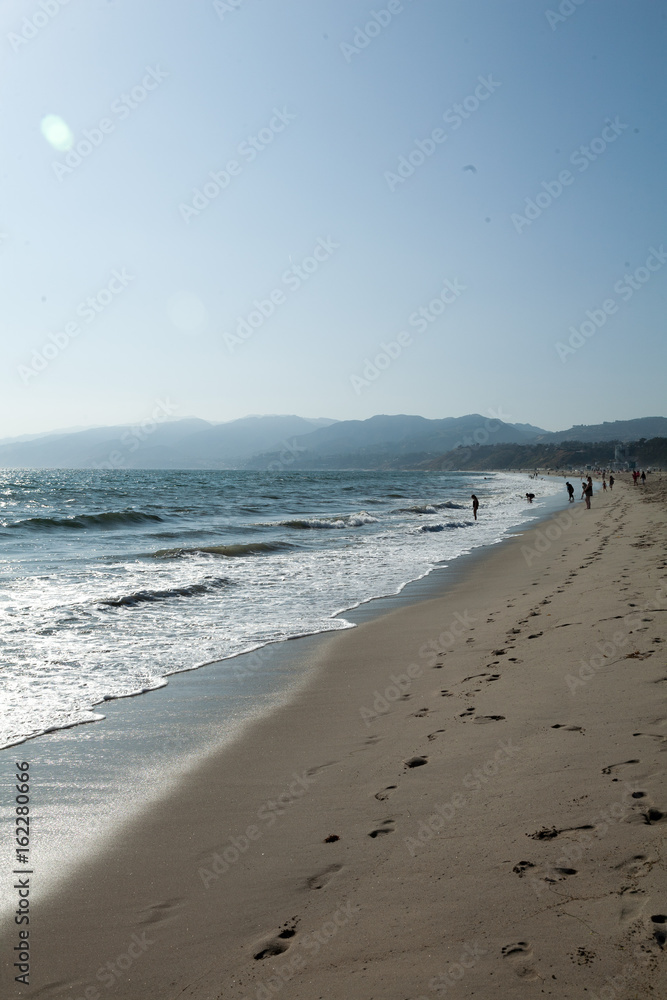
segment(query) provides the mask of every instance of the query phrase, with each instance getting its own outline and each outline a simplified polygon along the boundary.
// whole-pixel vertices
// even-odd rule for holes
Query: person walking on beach
[[[646,475],[645,471],[642,470],[641,477],[640,477],[642,481],[642,485],[645,485],[646,479]]]
[[[570,482],[566,482],[566,486],[569,498],[569,502],[574,502],[574,488]]]
[[[477,511],[479,507],[479,503],[478,498],[473,493],[471,496],[473,502],[472,507],[473,511],[474,519],[477,520]]]
[[[593,487],[592,478],[587,476],[587,481],[584,485],[584,495],[587,509],[591,509],[591,498],[593,494]]]
[[[603,477],[603,491],[606,491],[607,489],[607,483],[606,478]]]
[[[610,491],[613,489],[614,481],[615,483],[614,476],[610,474],[609,481],[609,487]]]

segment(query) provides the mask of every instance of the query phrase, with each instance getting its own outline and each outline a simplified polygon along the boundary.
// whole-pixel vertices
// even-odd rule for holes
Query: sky
[[[2,115],[0,238],[1,339],[0,438],[72,427],[139,422],[164,403],[173,418],[193,416],[220,422],[259,413],[360,420],[379,413],[410,413],[432,418],[478,413],[557,430],[576,424],[665,414],[665,294],[667,266],[664,183],[666,4],[618,0],[279,0],[4,0],[0,10]]]

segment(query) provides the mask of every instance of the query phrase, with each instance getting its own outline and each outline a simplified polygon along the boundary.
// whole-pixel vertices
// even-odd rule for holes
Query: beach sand
[[[196,768],[170,797],[124,828],[102,854],[80,867],[63,890],[31,911],[31,986],[14,983],[10,956],[18,928],[2,937],[2,997],[236,1000],[279,996],[299,1000],[533,997],[590,998],[665,997],[667,787],[665,783],[667,732],[665,482],[651,476],[644,490],[620,476],[612,494],[596,492],[590,512],[581,502],[494,548],[444,593],[321,640],[311,678],[291,702],[251,726],[237,742]]]

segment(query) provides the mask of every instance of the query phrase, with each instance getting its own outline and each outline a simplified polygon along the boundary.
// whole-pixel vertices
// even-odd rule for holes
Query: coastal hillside
[[[626,463],[649,468],[667,468],[667,437],[657,437],[652,439],[626,443],[616,442],[592,442],[572,441],[555,444],[520,445],[498,444],[455,449],[434,460],[421,464],[422,468],[446,471],[461,470],[508,470],[531,469],[559,470],[592,466],[611,467],[624,467]]]

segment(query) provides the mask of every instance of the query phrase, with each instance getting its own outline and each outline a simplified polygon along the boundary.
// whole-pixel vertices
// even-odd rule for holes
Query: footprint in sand
[[[501,715],[494,715],[474,716],[474,708],[470,708],[459,714],[458,718],[463,723],[471,721],[475,724],[485,724],[493,722],[504,721],[506,717]]]
[[[412,714],[415,717],[420,718],[425,717],[429,712],[429,707],[425,707]]]
[[[620,768],[625,766],[634,765],[641,762],[637,759],[630,759],[630,760],[605,767],[601,770],[603,774],[610,774],[616,770]]]
[[[439,729],[432,733],[428,734],[427,738],[430,742],[431,741],[435,740],[439,734],[445,732],[445,729]]]
[[[324,887],[341,871],[343,866],[339,864],[332,864],[306,879],[305,883],[305,887],[312,890],[317,890]]]
[[[276,935],[263,941],[259,946],[259,950],[253,954],[254,960],[262,960],[282,954],[287,951],[290,945],[288,941],[296,935],[297,918],[293,918],[293,920],[287,923],[280,929]]]
[[[518,942],[506,945],[502,948],[502,956],[510,961],[517,976],[527,980],[534,980],[540,978],[532,963],[533,957],[533,952],[532,947],[529,942],[523,941]]]
[[[428,763],[428,757],[424,756],[413,756],[413,757],[403,762],[406,768],[414,768],[422,766]]]
[[[543,840],[554,839],[563,833],[574,832],[581,830],[592,830],[596,828],[591,824],[585,824],[572,828],[568,828],[558,829],[554,827],[544,827],[539,830],[526,835],[532,839]]]
[[[379,826],[368,834],[369,837],[374,838],[392,833],[395,828],[395,821],[392,819],[386,819],[381,822]]]
[[[181,907],[183,901],[179,898],[175,898],[158,904],[154,904],[141,911],[141,915],[138,921],[140,925],[159,923],[164,922],[176,915],[175,911]]]
[[[555,867],[544,870],[532,863],[524,860],[513,867],[512,871],[521,878],[530,872],[533,877],[540,874],[541,881],[554,884],[568,877],[578,874],[578,870],[567,867]]]
[[[667,819],[667,813],[666,813],[659,809],[653,807],[640,814],[642,815],[645,825],[652,825]]]
[[[374,797],[379,800],[382,801],[386,800],[393,791],[397,789],[398,785],[390,785],[385,788],[377,793],[376,792]]]
[[[512,871],[516,874],[521,878],[525,876],[526,872],[536,867],[533,863],[524,860],[519,862],[518,864],[513,867]]]
[[[657,914],[650,917],[651,922],[655,925],[653,932],[653,936],[662,950],[667,942],[667,934],[664,926],[667,922],[667,916],[664,914]]]
[[[582,727],[573,725],[567,726],[564,724],[555,724],[550,727],[553,729],[563,729],[566,731],[580,732],[583,736],[585,733]]]

